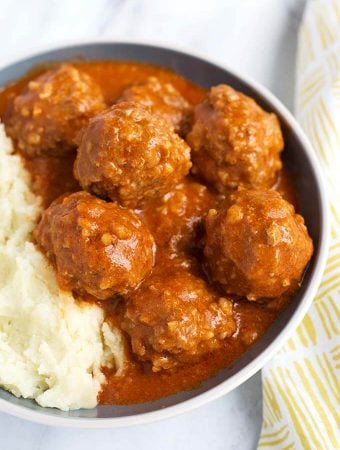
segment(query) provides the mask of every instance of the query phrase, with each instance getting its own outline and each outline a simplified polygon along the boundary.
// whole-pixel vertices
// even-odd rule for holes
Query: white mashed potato
[[[30,179],[21,162],[20,157],[12,154],[12,144],[5,134],[4,127],[0,123],[0,323],[0,386],[18,396],[35,399],[39,405],[46,407],[54,407],[64,410],[96,407],[97,397],[105,378],[101,371],[102,366],[115,366],[118,371],[122,371],[124,363],[124,351],[123,342],[120,332],[111,328],[105,323],[102,310],[94,305],[76,303],[71,294],[61,291],[58,287],[53,269],[49,265],[44,257],[29,240],[37,218],[41,210],[39,199],[31,193],[29,186]]]

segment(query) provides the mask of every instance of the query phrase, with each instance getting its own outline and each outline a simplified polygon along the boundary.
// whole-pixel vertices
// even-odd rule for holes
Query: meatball
[[[132,289],[136,288],[152,269],[154,257],[154,241],[152,235],[133,212],[114,203],[107,203],[84,192],[79,192],[59,198],[43,213],[41,220],[35,231],[36,240],[56,268],[58,282],[62,288],[72,290],[80,295],[89,294],[103,301],[117,294],[125,294]]]
[[[139,206],[150,199],[163,195],[174,187],[188,172],[191,166],[190,157],[190,149],[187,145],[162,118],[151,114],[148,109],[135,103],[122,102],[91,119],[83,133],[74,168],[75,175],[84,189],[104,198],[108,197],[119,202],[124,206],[133,207]]]
[[[23,92],[15,98],[5,118],[6,132],[17,144],[18,148],[29,156],[46,155],[57,155],[64,154],[76,148],[75,139],[78,132],[87,122],[89,118],[105,108],[103,97],[99,86],[86,74],[81,72],[70,64],[65,64],[46,72],[29,82]]]
[[[252,99],[226,85],[219,85],[211,89],[203,102],[196,107],[193,122],[193,128],[187,136],[187,141],[192,149],[193,172],[199,175],[214,186],[220,192],[227,192],[239,186],[270,188],[275,181],[276,173],[281,167],[280,153],[283,148],[283,140],[278,120],[275,114],[266,112]]]
[[[172,256],[183,250],[190,250],[197,245],[202,233],[204,218],[210,209],[216,207],[217,201],[209,191],[207,187],[196,182],[191,179],[186,178],[172,190],[159,199],[149,204],[146,208],[141,211],[141,215],[151,231],[155,239],[157,245],[161,247],[168,247]]]
[[[181,135],[184,135],[188,129],[192,108],[185,98],[178,92],[172,84],[168,83],[163,83],[155,77],[149,77],[145,82],[137,85],[134,85],[124,91],[120,99],[122,101],[132,101],[150,108],[153,113],[158,115],[168,122],[169,125],[174,128],[175,131]]]
[[[125,315],[121,327],[130,335],[133,352],[142,360],[151,362],[153,371],[172,368],[179,364],[193,362],[206,353],[219,347],[222,340],[232,335],[236,328],[232,308],[232,302],[228,299],[219,297],[203,280],[183,270],[168,270],[156,273],[150,276],[137,291],[131,294],[127,300]]]
[[[245,296],[250,300],[257,300],[261,298],[271,298],[279,296],[285,293],[291,293],[298,287],[305,268],[313,253],[313,244],[306,228],[302,217],[294,212],[294,207],[282,198],[279,193],[272,190],[248,190],[242,189],[232,194],[229,205],[223,206],[219,211],[211,210],[206,219],[206,239],[204,252],[211,272],[211,277],[222,285],[226,293]]]

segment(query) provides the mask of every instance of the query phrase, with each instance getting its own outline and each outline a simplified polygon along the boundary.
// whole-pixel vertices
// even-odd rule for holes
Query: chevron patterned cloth
[[[259,450],[272,449],[278,450],[299,449],[325,450],[340,449],[339,423],[340,337],[339,329],[340,315],[339,303],[340,297],[340,133],[340,0],[310,0],[307,4],[299,33],[296,86],[296,116],[312,143],[323,168],[327,180],[331,214],[331,241],[327,264],[322,283],[309,311],[300,326],[284,347],[262,371],[263,387],[263,426],[258,446]]]

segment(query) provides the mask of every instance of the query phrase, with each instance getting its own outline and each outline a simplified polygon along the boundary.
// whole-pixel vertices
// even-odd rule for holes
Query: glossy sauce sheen
[[[150,364],[137,361],[130,351],[128,341],[126,345],[128,358],[127,369],[124,376],[118,377],[109,371],[106,372],[108,382],[103,388],[98,401],[103,404],[129,404],[154,400],[186,389],[195,387],[221,369],[229,365],[244,353],[254,341],[264,334],[280,312],[290,299],[280,299],[269,306],[252,303],[245,300],[235,300],[234,307],[237,329],[233,336],[224,340],[221,349],[208,354],[198,363],[188,365],[168,371],[152,372]],[[112,104],[127,86],[145,79],[150,76],[156,76],[162,81],[172,83],[190,103],[195,104],[201,101],[205,93],[204,89],[161,67],[123,62],[98,61],[89,63],[82,62],[76,63],[79,68],[90,75],[101,87],[107,104]],[[63,158],[39,157],[25,161],[27,169],[32,173],[34,191],[43,198],[44,206],[48,206],[53,199],[66,192],[73,192],[81,190],[72,173],[74,157],[68,156]],[[9,101],[24,87],[29,80],[46,68],[36,69],[32,74],[0,91],[0,116],[3,116]],[[284,168],[279,175],[275,188],[289,201],[296,205],[294,186],[287,170]],[[151,213],[139,212],[149,226],[160,246],[164,236],[154,231],[158,229],[157,218],[152,216],[152,210],[163,206],[156,202],[150,208]],[[116,301],[107,301],[99,304],[104,307],[107,318],[114,323],[118,323],[119,307]],[[161,266],[168,257],[160,248],[156,263]],[[207,191],[207,202],[214,204],[220,200],[213,194]],[[175,228],[179,235],[184,231],[179,218]],[[187,194],[188,203],[194,202],[189,195],[196,195],[194,189]],[[193,183],[189,178],[185,183]],[[180,260],[179,254],[174,256]],[[207,209],[213,205],[208,204]]]

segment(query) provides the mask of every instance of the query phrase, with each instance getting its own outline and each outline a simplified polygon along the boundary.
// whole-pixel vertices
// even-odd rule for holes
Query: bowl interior
[[[0,87],[22,76],[35,65],[44,62],[82,58],[89,59],[99,59],[130,60],[158,64],[172,69],[183,76],[205,87],[209,87],[221,83],[226,83],[251,96],[266,110],[276,112],[281,120],[286,145],[283,157],[286,163],[294,174],[296,181],[300,211],[304,217],[315,246],[314,257],[306,273],[303,284],[294,301],[280,316],[261,339],[247,352],[230,367],[220,371],[215,376],[204,382],[196,389],[186,391],[152,402],[135,405],[121,406],[99,406],[90,410],[82,410],[63,412],[56,409],[42,408],[31,400],[19,399],[0,388],[0,398],[14,404],[52,416],[62,417],[91,418],[107,418],[122,417],[154,411],[177,404],[185,400],[191,399],[224,382],[244,368],[263,352],[275,339],[285,327],[300,304],[313,274],[320,249],[320,237],[322,233],[322,211],[321,196],[315,172],[312,166],[301,141],[296,133],[270,101],[254,89],[251,85],[224,69],[206,61],[190,55],[173,50],[144,45],[117,43],[94,44],[78,45],[46,52],[20,61],[5,68],[0,71]]]

